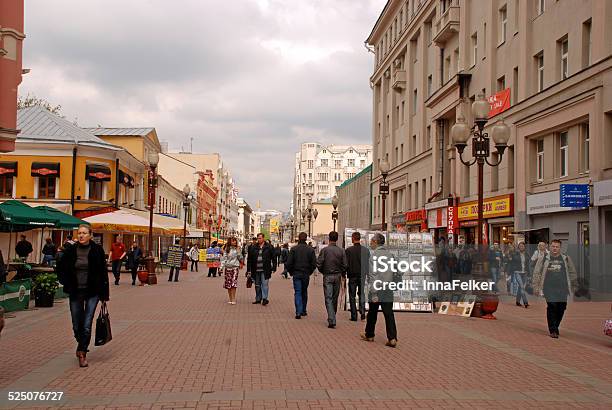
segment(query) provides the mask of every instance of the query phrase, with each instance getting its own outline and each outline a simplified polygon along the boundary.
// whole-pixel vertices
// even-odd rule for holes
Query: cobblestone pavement
[[[612,340],[602,334],[602,321],[611,315],[609,303],[577,303],[569,305],[558,341],[547,337],[544,303],[534,300],[531,309],[517,308],[509,297],[501,302],[496,321],[428,314],[396,313],[399,341],[397,349],[385,348],[384,321],[381,314],[375,343],[362,342],[359,337],[365,323],[348,321],[348,312],[340,312],[337,329],[327,329],[320,275],[311,281],[307,319],[295,320],[291,281],[274,274],[269,306],[252,305],[254,289],[246,289],[241,277],[237,306],[227,305],[221,278],[208,278],[202,273],[182,272],[180,283],[167,282],[161,274],[157,286],[131,287],[125,274],[119,287],[112,286],[109,306],[114,338],[107,346],[92,349],[88,357],[91,367],[78,369],[67,301],[60,301],[52,308],[19,312],[9,319],[0,339],[0,408],[52,407],[87,408],[196,408],[226,409],[307,408],[324,409],[435,408],[612,408]],[[8,391],[60,391],[64,393],[60,402],[8,402]]]

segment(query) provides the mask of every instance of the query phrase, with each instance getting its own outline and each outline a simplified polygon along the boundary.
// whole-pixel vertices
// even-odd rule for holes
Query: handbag
[[[253,281],[250,275],[247,277],[246,286],[248,288],[252,288],[253,282]]]
[[[610,336],[612,336],[612,319],[609,319],[604,322],[603,330],[605,335]]]
[[[110,317],[108,311],[107,305],[104,300],[101,304],[100,312],[98,317],[96,321],[95,338],[95,346],[100,346],[106,344],[112,340],[112,334],[111,330]]]

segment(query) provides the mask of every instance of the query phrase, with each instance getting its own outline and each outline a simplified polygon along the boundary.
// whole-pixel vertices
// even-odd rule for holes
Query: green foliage
[[[62,107],[59,105],[54,106],[46,100],[42,98],[39,98],[34,95],[28,94],[26,97],[18,96],[17,107],[18,109],[30,107],[35,106],[39,106],[43,108],[56,115],[60,115]]]
[[[32,287],[35,292],[41,291],[39,292],[46,294],[55,294],[55,293],[59,286],[59,282],[56,273],[42,273],[37,275],[33,279],[33,283]]]
[[[264,237],[266,240],[270,240],[270,234],[267,228],[263,228],[262,227],[261,232],[264,236]]]

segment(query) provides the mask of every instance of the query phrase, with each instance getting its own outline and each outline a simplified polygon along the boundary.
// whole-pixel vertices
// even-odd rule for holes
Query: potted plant
[[[52,307],[55,293],[59,286],[57,274],[53,273],[41,273],[33,278],[32,288],[35,293],[35,307]]]

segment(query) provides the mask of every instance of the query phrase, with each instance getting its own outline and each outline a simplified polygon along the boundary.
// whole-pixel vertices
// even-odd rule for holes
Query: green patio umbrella
[[[40,206],[33,208],[35,209],[43,211],[48,217],[53,218],[57,218],[58,222],[55,228],[65,230],[72,230],[77,229],[79,225],[86,224],[84,225],[89,225],[89,223],[73,216],[65,213],[54,208],[47,206]]]
[[[18,232],[32,229],[48,227],[52,228],[57,226],[59,221],[57,216],[49,214],[42,210],[36,209],[16,200],[9,200],[0,204],[0,231],[7,232]]]

